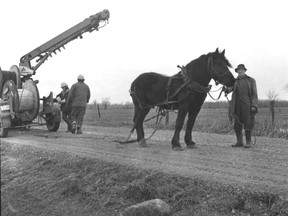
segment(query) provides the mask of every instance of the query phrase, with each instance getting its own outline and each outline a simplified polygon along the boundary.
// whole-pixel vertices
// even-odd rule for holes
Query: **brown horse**
[[[137,140],[141,146],[146,146],[146,142],[144,138],[143,121],[151,108],[156,106],[162,109],[169,109],[178,110],[178,114],[175,127],[174,135],[172,139],[172,150],[182,150],[179,140],[180,132],[183,126],[184,121],[188,112],[188,117],[186,131],[184,140],[188,148],[195,148],[195,143],[192,139],[192,131],[196,118],[207,95],[210,89],[208,85],[212,78],[216,83],[220,83],[228,87],[233,86],[235,80],[229,69],[231,65],[225,56],[225,49],[220,53],[217,47],[216,51],[203,55],[187,64],[180,72],[171,77],[166,76],[153,72],[144,73],[140,75],[132,82],[130,91],[134,106],[134,115],[133,119],[135,128],[137,132]]]

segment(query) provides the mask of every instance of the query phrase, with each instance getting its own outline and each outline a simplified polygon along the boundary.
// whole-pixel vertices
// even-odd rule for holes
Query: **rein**
[[[212,100],[213,99],[215,101],[219,100],[221,96],[223,91],[224,91],[224,85],[221,89],[220,93],[219,94],[217,98],[214,98],[210,93],[209,91],[208,94]],[[220,89],[216,90],[219,91]]]
[[[200,93],[208,93],[211,89],[212,86],[210,85],[207,87],[203,86],[197,82],[193,80],[189,77],[187,73],[188,73],[186,68],[185,66],[181,66],[177,65],[178,68],[181,69],[181,74],[184,80],[184,83],[191,85],[191,88],[197,92]]]
[[[181,73],[185,81],[185,83],[191,84],[193,90],[200,93],[208,93],[209,96],[215,101],[219,100],[221,96],[223,91],[224,91],[224,86],[222,87],[215,91],[217,91],[221,90],[217,98],[214,98],[210,93],[211,87],[213,86],[209,85],[208,87],[205,87],[201,85],[195,81],[191,80],[189,76],[188,78],[187,71],[186,67],[182,66],[182,67],[178,65],[177,67],[181,69]],[[211,67],[214,74],[216,74],[217,73],[213,66],[212,61],[210,56],[208,60],[208,61],[211,66],[210,65],[210,69]],[[223,77],[229,70],[222,75]],[[209,68],[209,66],[207,67]],[[211,73],[210,74],[211,76]]]
[[[155,128],[149,137],[144,140],[149,140],[156,132],[158,130],[161,123],[163,117],[165,117],[168,113],[172,111],[173,110],[169,110],[161,109],[158,106],[157,114],[148,119],[147,119],[143,122],[147,122],[155,118],[157,118],[156,121],[156,126]],[[139,119],[139,113],[133,126],[128,136],[124,141],[118,140],[114,140],[114,141],[119,143],[120,144],[126,144],[130,143],[137,142],[137,139],[130,140],[131,137],[133,133],[136,128],[136,124]],[[160,115],[160,119],[159,117]]]

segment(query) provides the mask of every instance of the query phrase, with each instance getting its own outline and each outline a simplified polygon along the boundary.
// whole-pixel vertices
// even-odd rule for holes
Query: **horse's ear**
[[[215,52],[218,53],[219,53],[218,47]]]
[[[221,54],[224,56],[225,54],[225,49],[224,49]]]

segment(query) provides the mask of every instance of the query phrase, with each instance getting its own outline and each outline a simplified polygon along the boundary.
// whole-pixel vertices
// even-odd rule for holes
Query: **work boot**
[[[76,122],[72,122],[71,131],[72,134],[74,134],[76,130]]]
[[[245,148],[251,148],[252,147],[251,136],[251,131],[247,130],[245,130],[246,143]]]
[[[243,141],[242,130],[235,130],[235,132],[237,140],[236,144],[232,145],[232,147],[243,147],[244,146]]]
[[[67,127],[66,133],[67,132],[71,132],[72,131],[71,126],[71,125],[70,123]]]
[[[77,127],[77,134],[83,134],[82,129],[81,131],[81,127]]]

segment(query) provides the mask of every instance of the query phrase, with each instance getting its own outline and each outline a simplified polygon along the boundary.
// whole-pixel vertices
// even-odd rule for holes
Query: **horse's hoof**
[[[177,151],[183,151],[184,149],[180,146],[174,146],[173,145],[172,150]]]
[[[139,141],[139,146],[143,148],[148,147],[145,139],[144,138]]]
[[[190,149],[195,149],[196,147],[195,143],[194,145],[189,144],[191,145],[187,145],[187,148]]]
[[[196,143],[190,139],[188,140],[189,139],[185,140],[185,142],[187,146],[190,145],[195,145]]]

